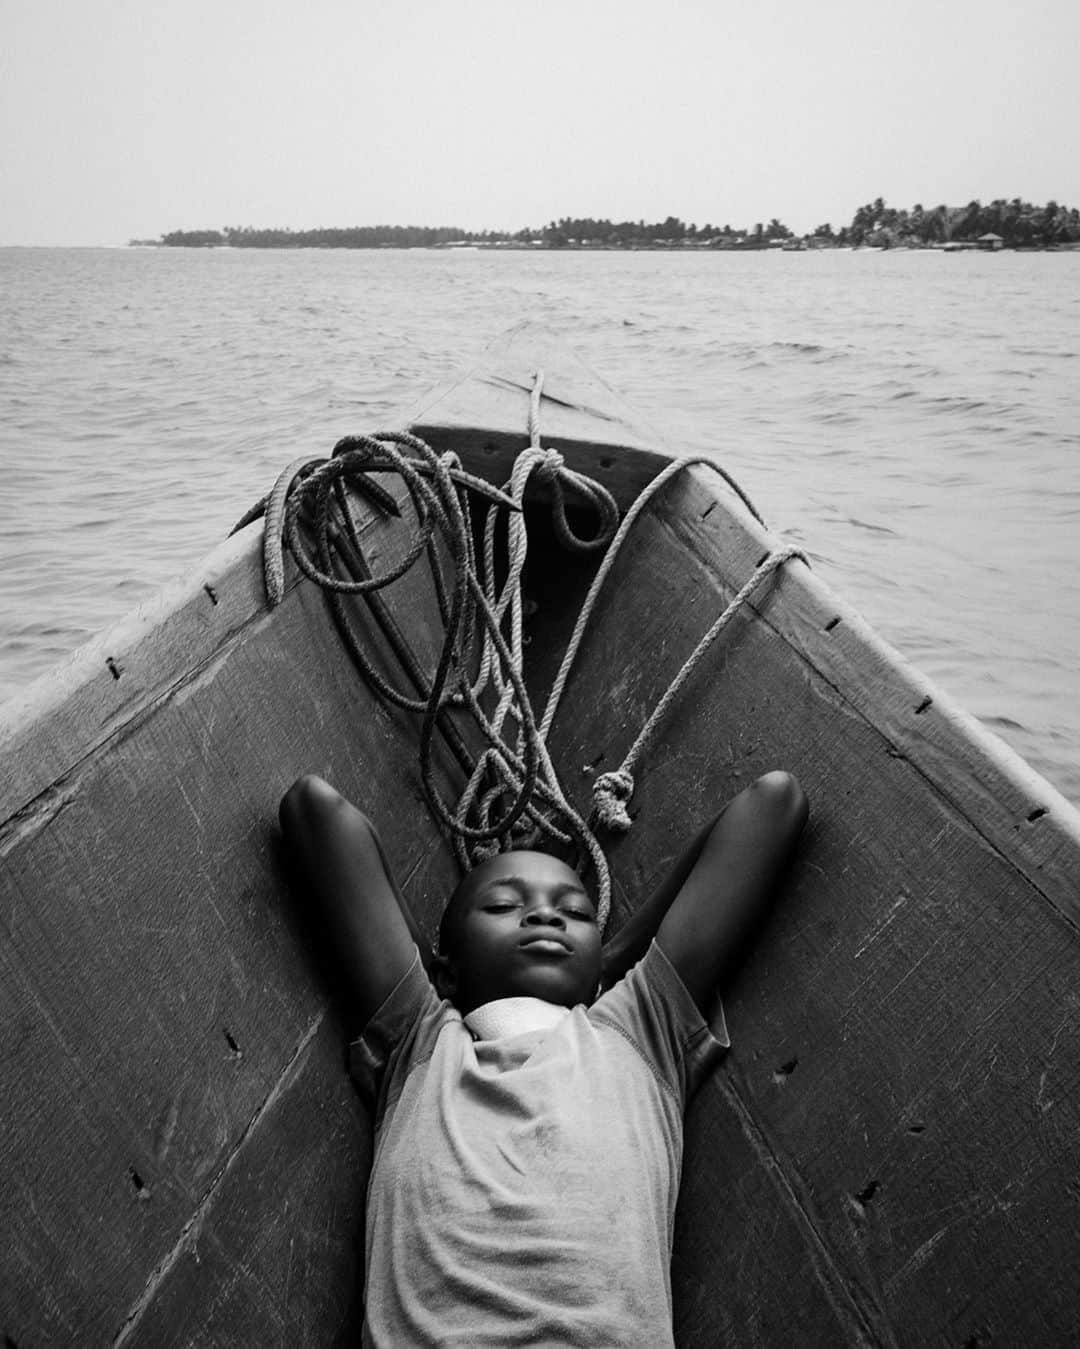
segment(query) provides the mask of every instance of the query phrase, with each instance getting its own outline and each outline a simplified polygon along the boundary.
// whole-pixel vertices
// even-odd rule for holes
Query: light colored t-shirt
[[[547,1349],[660,1349],[671,1344],[670,1253],[681,1162],[683,1112],[691,1092],[723,1051],[663,951],[654,943],[641,963],[590,1007],[577,1006],[551,1028],[476,1041],[453,1006],[439,999],[417,959],[352,1047],[353,1075],[375,1103],[376,1141],[367,1207],[364,1345],[392,1349],[434,1345],[470,1349],[543,1346]]]

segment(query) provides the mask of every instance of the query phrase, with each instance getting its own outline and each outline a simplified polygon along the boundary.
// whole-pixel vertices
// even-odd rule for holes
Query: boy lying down
[[[431,956],[387,868],[376,833],[364,815],[317,776],[300,778],[281,801],[281,823],[336,950],[364,1034],[352,1046],[352,1072],[374,1103],[375,1148],[367,1202],[364,1345],[403,1349],[407,1346],[560,1346],[658,1349],[672,1343],[670,1257],[681,1162],[683,1112],[693,1090],[723,1050],[704,1019],[772,897],[807,818],[807,801],[793,776],[773,771],[742,791],[692,843],[667,878],[611,940],[602,946],[593,902],[570,866],[537,851],[505,852],[468,872],[450,898],[441,922],[438,953]]]

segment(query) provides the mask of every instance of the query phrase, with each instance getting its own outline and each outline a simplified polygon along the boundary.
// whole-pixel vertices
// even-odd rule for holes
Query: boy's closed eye
[[[511,912],[524,907],[524,902],[519,899],[499,899],[488,901],[482,905],[482,910],[487,913],[498,914]],[[596,923],[595,913],[577,905],[559,903],[556,907],[561,916],[591,923]]]

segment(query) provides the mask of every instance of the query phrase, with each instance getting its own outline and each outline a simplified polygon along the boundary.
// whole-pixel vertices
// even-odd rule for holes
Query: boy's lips
[[[554,934],[538,933],[523,939],[518,945],[522,948],[526,948],[537,953],[564,956],[573,954],[572,950],[568,943]]]

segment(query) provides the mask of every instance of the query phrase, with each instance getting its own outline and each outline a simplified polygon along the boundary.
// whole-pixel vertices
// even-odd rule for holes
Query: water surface
[[[801,253],[733,254],[0,249],[0,698],[8,696],[209,550],[292,457],[326,453],[340,434],[400,423],[401,413],[517,319],[549,323],[681,450],[714,454],[742,483],[773,527],[808,550],[817,570],[926,673],[1006,739],[1077,803],[1080,795],[1080,254]]]

